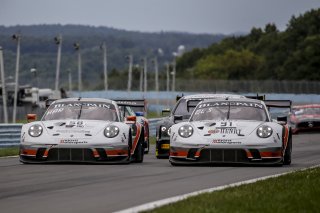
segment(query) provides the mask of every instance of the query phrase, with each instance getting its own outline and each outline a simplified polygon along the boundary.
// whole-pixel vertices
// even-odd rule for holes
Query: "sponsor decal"
[[[77,133],[90,134],[90,131],[82,130],[77,130],[71,129],[73,130],[58,130],[55,132],[60,133]]]
[[[217,144],[241,144],[241,142],[239,141],[233,141],[230,139],[214,139],[212,142],[212,143]]]
[[[232,134],[241,135],[241,129],[238,129],[234,127],[217,127],[217,129],[219,129],[221,134]]]
[[[58,103],[53,106],[54,109],[58,108],[71,107],[91,107],[104,108],[109,109],[113,108],[113,105],[105,103],[90,103],[82,102],[84,103],[80,102],[75,102],[71,103]]]
[[[60,142],[60,144],[86,144],[89,142],[85,141],[80,141],[77,139],[61,139]]]
[[[208,133],[211,134],[215,134],[220,132],[220,130],[216,129],[211,129],[213,130],[208,130]]]
[[[65,126],[68,127],[72,127],[76,126],[77,127],[84,127],[84,122],[82,121],[70,121],[68,125]]]
[[[225,102],[212,102],[200,104],[198,107],[198,109],[212,107],[230,106],[236,106],[247,107],[251,107],[263,109],[263,105],[262,104],[249,102],[241,101],[237,102],[233,101],[227,101]]]

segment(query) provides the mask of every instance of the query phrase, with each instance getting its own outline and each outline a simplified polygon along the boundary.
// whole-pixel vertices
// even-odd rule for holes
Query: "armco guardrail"
[[[163,119],[161,118],[155,118],[153,119],[148,119],[149,121],[149,132],[150,136],[156,136],[156,126],[158,122],[159,121]]]
[[[20,144],[20,140],[22,124],[0,124],[0,148],[15,146],[17,146]]]
[[[0,148],[15,146],[17,146],[20,144],[20,140],[22,124],[0,124]],[[161,120],[163,118],[157,118],[153,119],[149,119],[149,128],[150,136],[155,136],[156,134],[156,128],[157,122]]]

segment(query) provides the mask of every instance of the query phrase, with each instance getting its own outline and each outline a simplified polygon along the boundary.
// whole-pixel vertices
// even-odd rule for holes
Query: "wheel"
[[[131,155],[132,143],[132,139],[131,130],[129,133],[129,137],[128,140],[129,138],[128,143],[128,161],[129,163],[131,159]]]
[[[291,164],[292,154],[292,136],[290,133],[287,146],[285,152],[283,159],[283,165],[289,165]]]
[[[137,145],[135,152],[135,162],[138,163],[142,163],[144,158],[144,144],[143,146],[144,141],[144,137],[140,137],[140,138]]]

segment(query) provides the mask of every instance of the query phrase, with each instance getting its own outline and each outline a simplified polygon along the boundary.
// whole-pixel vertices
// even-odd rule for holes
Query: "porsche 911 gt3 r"
[[[85,98],[70,98],[57,100],[52,103],[40,121],[33,122],[23,125],[21,133],[20,156],[20,161],[24,163],[74,162],[99,163],[127,163],[131,161],[142,162],[144,153],[143,150],[143,139],[140,138],[141,132],[141,124],[134,122],[129,125],[124,122],[124,118],[121,116],[119,108],[116,102],[107,99]]]
[[[216,100],[209,100],[199,103],[193,112],[188,122],[184,122],[176,124],[171,127],[170,138],[170,161],[172,165],[185,164],[214,163],[232,163],[283,164],[291,164],[292,139],[290,129],[283,119],[279,117],[279,122],[271,120],[269,113],[264,102],[259,100],[245,99],[218,99]],[[272,105],[277,106],[273,101]]]
[[[174,108],[169,116],[158,122],[156,129],[156,158],[169,158],[170,142],[170,137],[168,131],[172,125],[179,122],[188,120],[191,114],[195,107],[199,102],[207,99],[224,98],[230,97],[237,98],[245,98],[245,96],[238,95],[232,94],[197,94],[191,95],[183,96],[179,98]]]
[[[143,129],[142,133],[143,133],[142,137],[144,137],[144,148],[145,154],[149,153],[150,148],[149,137],[149,122],[147,118],[143,116],[146,115],[147,110],[146,109],[146,101],[143,99],[131,99],[129,100],[116,100],[117,104],[119,105],[120,109],[124,116],[124,117],[129,116],[136,116],[136,120],[142,125]]]

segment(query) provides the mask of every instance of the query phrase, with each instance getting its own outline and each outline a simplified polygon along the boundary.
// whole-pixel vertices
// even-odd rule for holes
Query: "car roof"
[[[67,102],[90,102],[88,101],[93,102],[101,102],[113,104],[116,104],[116,102],[112,100],[108,99],[100,98],[79,98],[81,99],[77,98],[66,98],[64,99],[59,99],[55,101],[54,102],[54,103]]]
[[[228,98],[246,98],[246,97],[242,95],[232,94],[219,94],[208,93],[204,94],[196,94],[184,96],[180,99],[198,99],[196,98],[202,99],[202,98],[206,99],[210,98],[214,99],[219,98],[223,99]]]
[[[208,99],[201,102],[204,103],[216,101],[240,101],[244,102],[242,101],[253,103],[257,103],[261,104],[265,102],[262,101],[257,99],[243,98],[227,98],[229,99],[223,98],[218,98],[213,100],[211,99],[212,100]]]

